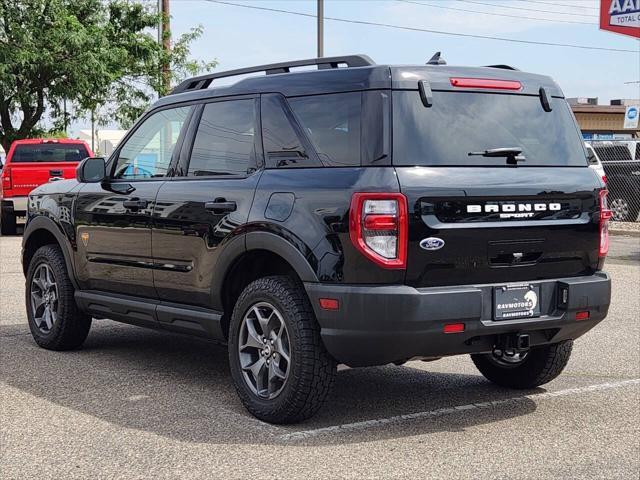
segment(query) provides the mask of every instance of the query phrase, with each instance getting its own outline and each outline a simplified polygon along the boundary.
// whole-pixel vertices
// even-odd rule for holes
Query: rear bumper
[[[490,352],[498,340],[498,335],[528,333],[532,347],[580,337],[606,317],[610,303],[611,285],[608,275],[602,271],[590,276],[527,282],[540,285],[541,317],[533,318],[493,321],[493,285],[472,285],[418,289],[404,285],[372,286],[304,283],[321,328],[321,334],[327,350],[340,362],[353,366],[377,365],[406,360],[415,357],[434,357],[470,353]],[[334,298],[339,300],[339,311],[320,309],[319,298]],[[465,323],[464,333],[443,334],[445,323]],[[577,321],[575,312],[589,310],[589,319]],[[567,304],[560,304],[561,289],[568,289]]]
[[[18,197],[14,197],[2,198],[1,202],[1,206],[2,210],[7,211],[11,211],[17,215],[22,216],[26,215],[28,202],[28,196],[20,196]]]

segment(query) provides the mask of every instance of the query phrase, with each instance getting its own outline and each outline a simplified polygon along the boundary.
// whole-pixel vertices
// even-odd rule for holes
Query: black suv
[[[532,388],[554,379],[567,363],[574,341],[606,317],[610,301],[610,278],[601,270],[608,247],[606,191],[600,178],[589,167],[576,123],[559,87],[548,77],[520,72],[505,65],[477,68],[448,67],[440,60],[424,66],[379,66],[363,55],[282,63],[202,76],[188,80],[156,103],[134,126],[109,159],[85,159],[77,169],[77,179],[43,185],[30,194],[23,250],[28,322],[37,345],[54,350],[77,348],[85,341],[93,316],[227,342],[232,379],[243,404],[258,418],[278,424],[306,419],[319,409],[331,389],[338,363],[358,367],[469,353],[482,374],[495,383],[514,388]],[[219,78],[244,75],[236,84],[212,88]]]

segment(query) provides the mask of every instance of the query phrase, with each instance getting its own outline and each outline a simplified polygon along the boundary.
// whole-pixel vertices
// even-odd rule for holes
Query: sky
[[[633,52],[619,52],[524,44],[462,37],[325,20],[325,56],[365,53],[378,63],[399,64],[423,64],[437,51],[441,51],[448,64],[475,66],[494,64],[508,64],[521,70],[550,75],[559,83],[567,97],[599,97],[600,104],[608,104],[611,98],[640,98],[640,83],[624,84],[640,80],[640,40],[598,29],[599,0],[450,0],[325,0],[324,16],[409,27],[522,40],[572,44],[628,50]],[[176,37],[198,24],[204,26],[204,34],[192,44],[192,57],[203,60],[217,59],[220,71],[261,64],[316,57],[316,18],[251,9],[205,0],[171,0],[172,32]],[[292,11],[315,15],[316,0],[228,0],[236,4]],[[83,121],[73,125],[73,130],[89,127]]]

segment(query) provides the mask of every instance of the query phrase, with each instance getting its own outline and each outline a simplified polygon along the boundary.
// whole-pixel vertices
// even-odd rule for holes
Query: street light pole
[[[324,0],[317,0],[317,57],[324,57],[324,49],[323,45],[324,37]]]

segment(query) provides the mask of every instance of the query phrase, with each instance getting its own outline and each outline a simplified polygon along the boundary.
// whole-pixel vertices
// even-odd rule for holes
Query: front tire
[[[33,256],[28,267],[25,292],[26,296],[26,307],[29,327],[36,343],[42,348],[61,351],[75,349],[81,346],[86,338],[91,326],[91,317],[81,312],[76,305],[74,297],[74,288],[68,275],[64,258],[58,246],[54,245],[47,245],[38,249]]]
[[[309,418],[321,408],[333,385],[336,373],[336,362],[327,352],[320,337],[320,329],[306,294],[300,285],[291,278],[283,276],[272,276],[256,280],[246,287],[236,303],[230,323],[229,346],[229,358],[233,383],[245,408],[258,419],[275,424],[295,423]]]
[[[471,357],[475,365],[485,378],[500,386],[518,389],[531,389],[549,382],[554,379],[561,373],[568,363],[572,349],[573,341],[569,340],[561,343],[532,348],[520,359],[513,360],[496,358],[493,353],[483,354],[472,354]]]

